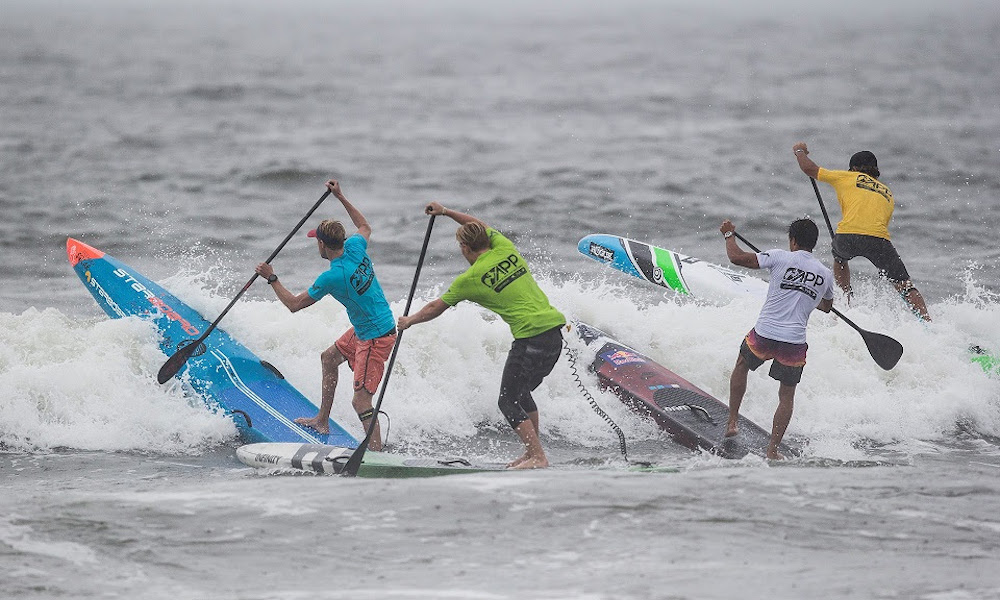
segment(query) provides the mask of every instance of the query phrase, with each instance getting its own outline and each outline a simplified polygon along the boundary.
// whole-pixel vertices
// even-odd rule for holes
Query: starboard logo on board
[[[129,284],[132,289],[146,297],[150,304],[156,308],[169,319],[178,323],[187,334],[195,336],[200,334],[200,330],[179,314],[170,306],[156,295],[126,270],[122,268],[118,268],[112,273],[118,277],[124,279],[126,284]]]

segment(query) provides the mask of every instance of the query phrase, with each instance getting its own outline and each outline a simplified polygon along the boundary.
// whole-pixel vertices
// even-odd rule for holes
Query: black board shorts
[[[528,420],[530,413],[538,411],[530,392],[537,388],[543,380],[553,369],[561,354],[563,345],[562,325],[532,337],[517,339],[512,343],[502,375],[500,393],[498,404],[502,413],[512,428],[516,429],[521,422]]]
[[[869,260],[884,276],[893,281],[902,282],[909,281],[910,277],[904,264],[890,240],[874,236],[858,234],[838,234],[833,239],[833,255],[837,262],[845,263],[854,258],[860,256]]]

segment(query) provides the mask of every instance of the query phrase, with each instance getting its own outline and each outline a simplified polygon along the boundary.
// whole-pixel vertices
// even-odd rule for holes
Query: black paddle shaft
[[[163,384],[177,374],[198,347],[212,332],[235,304],[250,287],[259,275],[255,272],[252,276],[224,310],[197,340],[178,349],[162,366],[157,375],[158,383]],[[327,190],[265,261],[269,264],[332,192]]]
[[[828,228],[828,229],[832,239],[835,235],[833,227],[824,202],[823,202],[816,180],[811,177],[809,178]]]
[[[403,335],[402,329],[397,335],[388,363],[379,396],[373,410],[372,418],[363,441],[352,454],[339,474],[351,477],[356,476],[376,426],[380,409]],[[430,238],[435,217],[432,213],[429,219],[425,236],[408,297],[404,310],[403,315],[408,317]]]
[[[861,328],[835,308],[831,307],[831,311],[838,317],[854,329],[861,335],[867,346],[872,357],[879,366],[885,370],[891,370],[898,362],[903,352],[903,347],[898,341],[886,335],[865,330]],[[759,253],[759,249],[740,234],[734,230],[734,235],[752,250]]]

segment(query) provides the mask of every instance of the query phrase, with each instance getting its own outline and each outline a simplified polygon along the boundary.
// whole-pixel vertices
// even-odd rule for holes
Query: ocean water
[[[994,71],[1000,12],[994,2],[770,3],[765,7],[717,1],[333,3],[54,1],[5,0],[0,21],[0,476],[0,598],[218,598],[225,599],[388,598],[537,599],[864,598],[953,600],[1000,598],[1000,383],[967,360],[970,343],[1000,353],[1000,247],[994,231],[1000,212],[1000,81]],[[855,150],[872,149],[897,201],[892,237],[936,320],[919,323],[869,265],[853,262],[858,297],[846,313],[862,327],[891,335],[906,347],[900,364],[888,373],[875,366],[857,333],[828,314],[811,318],[809,359],[788,435],[807,446],[805,458],[778,464],[751,458],[733,462],[683,449],[584,375],[584,384],[627,436],[629,458],[677,467],[674,473],[629,473],[613,432],[594,414],[562,361],[535,394],[553,469],[418,481],[362,480],[255,473],[234,459],[239,442],[232,422],[180,386],[155,384],[163,357],[149,324],[105,318],[66,262],[65,239],[71,235],[136,267],[212,319],[325,190],[322,182],[334,176],[373,225],[371,256],[396,314],[403,310],[427,222],[421,207],[432,199],[480,217],[515,239],[555,307],[603,329],[724,400],[738,345],[760,309],[751,299],[685,301],[608,270],[576,252],[577,239],[594,231],[625,235],[722,264],[726,258],[718,224],[728,217],[759,247],[782,247],[787,223],[808,214],[822,226],[818,257],[831,259],[820,207],[790,150],[805,140],[819,165],[841,169]],[[503,322],[474,306],[461,306],[407,333],[385,398],[390,444],[400,452],[506,460],[518,450],[495,404],[510,334]],[[259,283],[226,317],[221,326],[279,369],[311,400],[319,398],[319,354],[349,325],[343,309],[330,299],[292,315]],[[439,295],[463,267],[448,219],[437,219],[414,306]],[[324,268],[311,241],[299,234],[272,263],[286,285],[299,292]],[[777,383],[760,373],[751,375],[743,413],[768,428],[776,403]],[[361,435],[343,385],[332,416]],[[329,199],[314,218],[347,218]],[[819,187],[833,218],[840,216],[831,188]]]

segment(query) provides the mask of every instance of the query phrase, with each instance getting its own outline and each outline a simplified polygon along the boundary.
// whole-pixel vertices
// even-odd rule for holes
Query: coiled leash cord
[[[577,368],[577,351],[570,348],[568,343],[564,338],[563,345],[568,361],[572,376],[581,392],[588,401],[593,410],[603,419],[608,423],[619,439],[621,452],[626,462],[629,462],[625,437],[621,429],[601,407],[597,403],[584,384]]]

